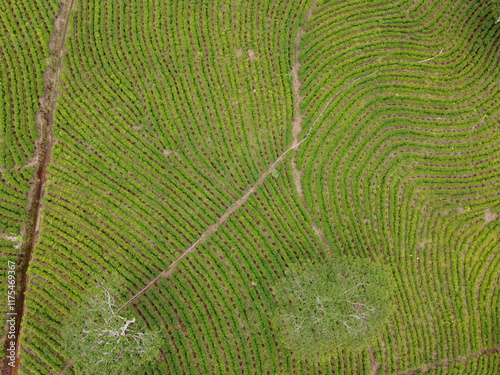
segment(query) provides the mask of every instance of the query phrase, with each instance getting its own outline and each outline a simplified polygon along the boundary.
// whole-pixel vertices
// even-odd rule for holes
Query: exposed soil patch
[[[256,55],[255,57],[255,52],[252,50],[250,49],[247,51],[249,60],[253,60],[252,61],[257,59]]]
[[[489,208],[485,211],[484,220],[485,220],[485,224],[489,224],[489,223],[498,219],[499,215],[496,213],[495,212],[491,212]]]
[[[164,149],[162,152],[164,156],[168,156],[173,153],[175,152],[172,150],[170,150]]]
[[[304,200],[303,190],[301,182],[303,172],[298,170],[298,169],[296,165],[295,157],[292,161],[292,169],[294,181],[297,191],[299,196],[302,201]]]
[[[38,139],[35,144],[35,154],[33,159],[36,163],[36,176],[29,192],[28,203],[28,220],[21,236],[26,239],[21,248],[17,264],[16,281],[16,303],[15,310],[17,314],[15,335],[16,349],[16,359],[14,368],[8,365],[8,357],[3,360],[2,375],[18,374],[20,344],[19,341],[24,308],[25,291],[28,283],[27,272],[34,247],[38,238],[42,208],[42,200],[45,192],[47,167],[50,162],[52,146],[54,142],[52,132],[52,128],[57,99],[60,74],[69,22],[70,12],[74,4],[74,0],[62,1],[61,3],[61,10],[54,23],[55,31],[49,44],[49,49],[52,57],[50,65],[44,73],[44,96],[39,100],[40,106],[35,118],[38,134]],[[7,352],[8,345],[6,341],[3,351]]]
[[[370,375],[377,375],[381,366],[376,360],[375,357],[375,353],[373,347],[369,347],[368,352],[369,350],[370,360],[370,366],[371,370]]]
[[[424,240],[417,244],[417,249],[421,249],[426,247],[425,246],[431,242],[429,239],[424,239]]]

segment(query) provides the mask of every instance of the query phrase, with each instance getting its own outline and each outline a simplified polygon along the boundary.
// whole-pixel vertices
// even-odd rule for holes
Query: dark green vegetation
[[[301,139],[311,129],[295,155],[289,154],[276,172],[201,246],[182,261],[171,277],[161,281],[124,311],[148,328],[160,327],[163,339],[159,361],[148,363],[142,374],[371,374],[397,374],[425,368],[435,374],[496,374],[500,361],[499,235],[500,231],[500,27],[492,13],[493,1],[265,1],[228,1],[78,0],[71,12],[53,127],[56,140],[48,170],[40,234],[31,262],[21,344],[20,374],[46,374],[63,370],[68,360],[61,338],[62,322],[84,297],[88,278],[116,270],[126,279],[126,295],[132,295],[165,268],[226,211],[292,142],[292,124],[300,108]],[[277,331],[272,328],[272,287],[284,274],[287,265],[297,262],[320,262],[332,255],[355,259],[379,259],[388,267],[394,282],[394,311],[378,339],[366,350],[335,349],[329,361],[297,360],[277,339]],[[2,18],[9,29],[2,33],[2,59],[11,61],[2,72],[2,87],[10,99],[4,109],[3,166],[8,169],[29,162],[33,149],[37,99],[42,97],[44,61],[49,55],[47,45],[55,17],[54,4],[35,0],[25,12],[13,9],[29,2],[2,1]],[[9,190],[15,207],[25,208],[30,169],[2,171],[2,192]],[[5,230],[16,235],[25,213],[2,214]],[[12,242],[1,241],[11,256],[17,254]],[[332,97],[332,102],[311,130],[313,121]],[[294,89],[292,67],[298,68],[299,86]],[[292,157],[302,175],[293,174]],[[25,27],[27,38],[14,37]]]
[[[291,349],[296,356],[303,359],[329,360],[332,352],[339,348],[364,350],[379,334],[392,308],[392,287],[390,277],[385,268],[366,260],[349,261],[338,259],[315,264],[292,264],[285,272],[285,277],[279,281],[273,290],[277,305],[273,313],[275,322],[274,327],[278,332],[279,341]]]

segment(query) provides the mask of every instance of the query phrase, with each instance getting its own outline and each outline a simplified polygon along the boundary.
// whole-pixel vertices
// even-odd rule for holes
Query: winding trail
[[[54,141],[52,129],[59,90],[58,89],[68,30],[70,14],[76,0],[61,0],[61,10],[54,23],[55,31],[49,43],[49,49],[52,60],[44,74],[44,96],[39,100],[40,106],[35,118],[38,134],[38,138],[35,144],[34,163],[19,167],[36,166],[36,177],[30,189],[28,197],[28,219],[22,236],[26,239],[21,248],[16,271],[16,303],[14,316],[16,317],[15,332],[15,339],[6,341],[4,348],[6,354],[8,345],[12,340],[16,343],[16,360],[13,367],[8,365],[9,359],[5,356],[3,362],[2,375],[14,375],[18,373],[20,344],[21,325],[24,313],[25,292],[28,284],[27,272],[35,245],[38,239],[42,210],[42,201],[47,183],[46,174],[48,165],[51,159],[51,152]]]
[[[368,349],[370,361],[370,375],[376,375],[378,374],[381,367],[381,366],[376,360],[375,356],[375,352],[372,346],[371,345]]]
[[[301,86],[301,82],[299,76],[299,70],[302,65],[299,60],[299,56],[301,51],[299,47],[302,37],[305,33],[304,28],[311,17],[313,12],[317,5],[319,0],[315,0],[311,5],[306,16],[303,21],[301,26],[297,32],[294,42],[294,64],[292,68],[293,94],[294,100],[295,118],[292,124],[292,144],[297,144],[299,135],[302,130],[302,122],[305,116],[301,113],[300,106],[303,98],[300,94]],[[295,187],[302,203],[308,212],[312,220],[313,217],[310,208],[306,206],[304,198],[302,183],[302,172],[297,168],[296,155],[294,154],[291,160],[291,164]],[[329,249],[329,246],[323,231],[315,222],[311,222],[310,224],[313,230],[321,241],[325,249]]]

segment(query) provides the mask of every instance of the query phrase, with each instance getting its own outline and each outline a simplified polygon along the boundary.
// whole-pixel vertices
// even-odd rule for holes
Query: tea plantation
[[[2,108],[0,130],[0,243],[5,259],[30,261],[26,273],[20,267],[17,280],[24,294],[16,367],[2,366],[6,374],[77,374],[62,338],[63,324],[83,301],[92,281],[115,273],[125,280],[120,290],[124,316],[131,315],[162,337],[159,357],[141,367],[140,374],[472,374],[496,375],[500,366],[500,34],[500,4],[496,1],[352,0],[243,1],[239,0],[117,0],[1,1]],[[362,348],[335,346],[327,357],[297,356],[281,341],[276,319],[276,287],[292,264],[321,264],[332,258],[376,263],[389,272],[392,283],[392,311],[378,335]],[[107,374],[97,366],[95,374]]]

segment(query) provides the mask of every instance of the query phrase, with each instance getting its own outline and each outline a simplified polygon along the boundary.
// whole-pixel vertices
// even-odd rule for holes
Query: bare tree
[[[115,374],[130,373],[157,356],[159,345],[159,334],[148,330],[141,326],[135,316],[126,316],[115,313],[117,307],[115,298],[116,292],[109,286],[99,282],[89,293],[88,296],[80,306],[73,310],[63,329],[63,337],[66,343],[67,353],[76,362],[73,366],[76,373],[87,374]]]

